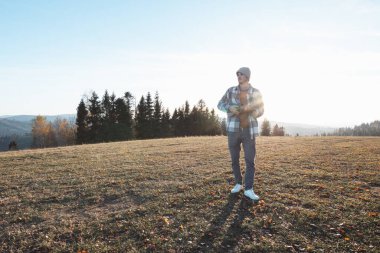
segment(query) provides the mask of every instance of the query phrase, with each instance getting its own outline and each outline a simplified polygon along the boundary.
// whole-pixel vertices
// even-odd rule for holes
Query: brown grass
[[[255,189],[262,199],[257,205],[247,201],[242,194],[233,196],[228,193],[233,184],[226,137],[195,137],[113,143],[0,153],[0,252],[129,252],[286,252],[378,252],[380,248],[380,216],[380,138],[338,137],[259,137],[257,141],[257,163]]]

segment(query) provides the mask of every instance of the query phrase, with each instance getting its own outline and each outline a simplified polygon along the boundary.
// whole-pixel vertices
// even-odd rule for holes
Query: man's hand
[[[247,112],[251,112],[254,111],[252,108],[247,105],[244,105],[240,110],[240,112],[245,112],[243,113]]]
[[[234,106],[230,106],[229,111],[233,114],[235,115],[239,115],[240,113],[240,107],[235,105]]]

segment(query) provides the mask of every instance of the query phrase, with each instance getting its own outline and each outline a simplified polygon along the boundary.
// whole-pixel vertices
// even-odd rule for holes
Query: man
[[[241,144],[243,145],[246,167],[244,184],[245,182],[245,187],[244,195],[254,201],[259,201],[259,196],[254,193],[253,188],[255,168],[256,143],[255,139],[258,134],[258,125],[257,118],[263,115],[264,111],[264,107],[261,94],[258,89],[253,88],[249,82],[251,73],[250,69],[246,67],[242,67],[236,72],[239,85],[229,88],[218,104],[218,109],[224,112],[227,112],[227,125],[228,145],[232,162],[232,168],[236,185],[231,191],[231,193],[237,193],[243,189],[243,185],[239,159],[240,157]]]

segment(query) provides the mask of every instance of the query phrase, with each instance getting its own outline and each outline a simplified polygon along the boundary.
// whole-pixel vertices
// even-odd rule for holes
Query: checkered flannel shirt
[[[227,132],[239,132],[240,128],[240,120],[239,116],[232,114],[229,109],[232,106],[241,106],[240,99],[240,90],[238,85],[233,87],[229,88],[219,102],[217,107],[220,110],[227,113]],[[262,99],[261,93],[258,89],[254,88],[250,84],[247,94],[248,108],[253,111],[250,113],[248,118],[251,137],[253,139],[254,137],[259,135],[258,123],[257,118],[263,115],[264,111],[264,105]]]

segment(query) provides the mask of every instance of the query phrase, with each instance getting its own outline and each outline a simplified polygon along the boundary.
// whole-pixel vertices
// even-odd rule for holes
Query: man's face
[[[248,81],[248,78],[244,75],[242,73],[238,72],[237,75],[238,80],[239,84],[240,84],[244,83]]]

